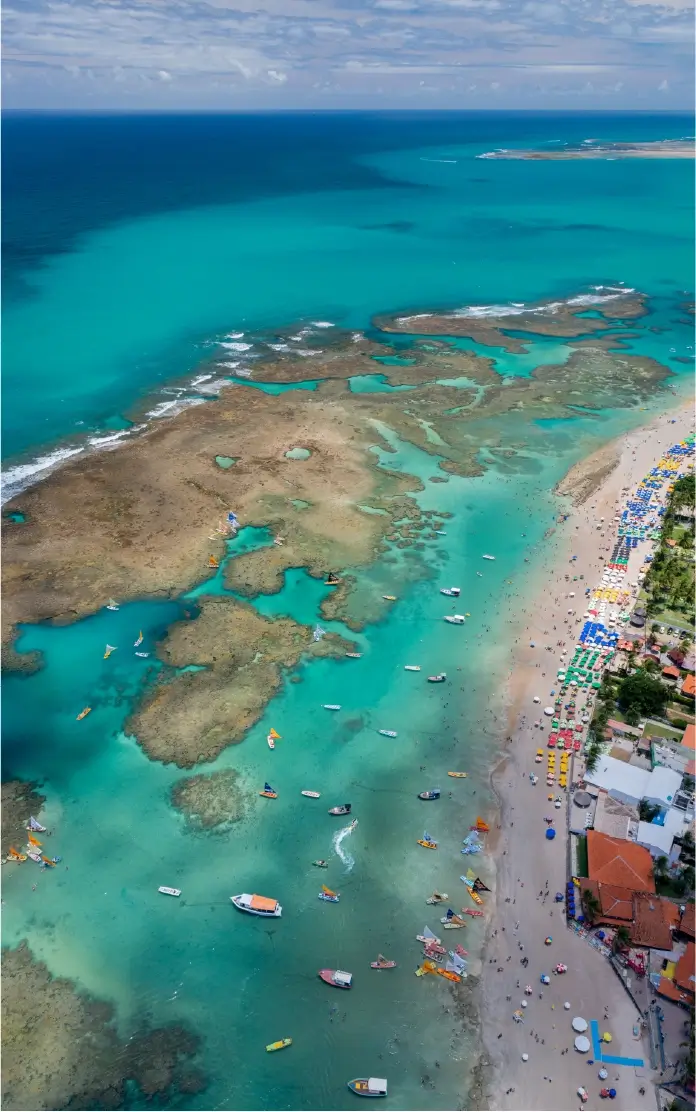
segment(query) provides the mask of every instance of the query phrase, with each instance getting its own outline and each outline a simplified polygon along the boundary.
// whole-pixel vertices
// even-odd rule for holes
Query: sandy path
[[[492,1109],[574,1109],[582,1106],[576,1090],[583,1084],[590,1095],[586,1110],[605,1105],[598,1095],[603,1084],[617,1088],[613,1109],[636,1110],[655,1107],[647,1044],[633,1038],[632,1030],[639,1014],[607,961],[565,926],[564,906],[554,904],[554,893],[564,890],[566,881],[566,808],[556,812],[547,800],[544,764],[534,764],[535,749],[546,746],[533,722],[542,716],[532,697],[539,694],[543,708],[555,683],[561,639],[572,649],[581,621],[585,585],[594,587],[614,540],[613,515],[623,487],[634,486],[668,447],[682,439],[694,426],[691,407],[669,411],[597,454],[595,469],[601,474],[612,454],[620,456],[618,464],[585,503],[572,510],[568,521],[548,542],[543,594],[522,615],[527,624],[519,638],[518,664],[510,678],[509,756],[494,773],[493,782],[501,802],[501,828],[497,841],[497,900],[482,971],[483,1041],[494,1071],[489,1090]],[[645,1067],[610,1066],[607,1082],[597,1080],[598,1065],[587,1065],[588,1056],[574,1051],[570,1019],[577,1015],[598,1021],[601,1031],[610,1030],[614,1055],[645,1059]],[[544,815],[554,815],[558,836],[551,842],[545,839]],[[511,1015],[527,999],[525,1023],[516,1024]],[[550,968],[561,961],[568,965],[568,974],[553,976]],[[603,538],[595,525],[602,516],[608,525]],[[584,581],[566,582],[565,574],[586,576]],[[539,983],[542,971],[551,975],[550,986]],[[541,774],[535,787],[529,781],[530,770]],[[524,996],[525,985],[532,985],[533,995]],[[551,947],[543,943],[547,934],[554,938]],[[530,960],[527,969],[520,964],[525,955]],[[578,613],[568,618],[568,608]]]

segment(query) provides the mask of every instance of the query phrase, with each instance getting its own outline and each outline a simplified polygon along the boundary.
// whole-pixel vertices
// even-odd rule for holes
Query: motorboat
[[[427,682],[432,683],[442,683],[446,681],[446,673],[443,672],[432,676],[428,676]]]
[[[181,894],[181,889],[165,886],[161,886],[157,889],[160,893],[175,897],[179,897]]]
[[[37,863],[41,864],[42,857],[39,853],[33,850],[28,849],[26,855],[30,859]]]
[[[340,894],[337,893],[322,885],[322,889],[318,896],[318,898],[327,902],[338,903],[340,899]]]
[[[395,968],[397,964],[395,961],[386,959],[383,954],[379,954],[376,961],[371,962],[369,966],[373,969],[390,969]]]
[[[134,655],[140,658],[145,658],[149,657],[150,653],[146,651],[136,651]]]
[[[440,590],[440,593],[448,597],[459,597],[461,590],[459,587],[453,587],[449,588],[444,588]]]
[[[345,656],[349,658],[358,659],[362,657],[361,653],[350,652],[346,652]]]
[[[447,776],[454,778],[465,778],[469,775],[466,772],[448,771]]]
[[[282,907],[276,900],[260,896],[253,894],[243,893],[229,898],[239,910],[244,911],[250,914],[266,918],[274,917],[279,918],[282,914]]]
[[[322,859],[319,859],[312,862],[313,866],[324,868],[328,868],[328,862]]]
[[[327,710],[334,711],[338,711],[342,708],[340,704],[322,704],[322,708]]]
[[[118,611],[120,607],[115,600],[111,598],[108,602],[106,608],[111,611]]]
[[[310,798],[320,798],[320,793],[315,791],[307,790],[302,790],[300,795]]]
[[[443,536],[447,535],[445,530],[435,530],[434,531],[437,535],[441,535]]]
[[[392,738],[397,737],[397,731],[380,729],[378,732],[383,736],[390,737]]]
[[[421,670],[421,666],[417,665],[408,665],[404,666],[404,670],[406,670],[414,672],[418,672]]]
[[[347,1083],[347,1087],[357,1095],[365,1097],[387,1097],[387,1080],[379,1078],[370,1077],[368,1078],[357,1078],[352,1080]]]
[[[274,1052],[292,1045],[292,1038],[285,1038],[266,1045],[266,1052]]]
[[[76,720],[79,721],[85,718],[91,712],[92,708],[87,706],[76,716]]]
[[[382,595],[383,599],[387,601],[397,601],[397,596],[389,595]]]
[[[446,901],[450,898],[447,893],[440,893],[437,891],[433,893],[431,897],[427,898],[425,902],[429,905],[435,905]]]
[[[487,554],[483,554],[482,558],[487,560],[492,561],[496,559],[495,556],[494,556]]]
[[[435,789],[428,790],[418,793],[418,798],[425,801],[436,800],[440,798],[441,792],[439,788]]]
[[[448,615],[444,616],[444,621],[450,624],[460,625],[465,623],[465,616],[457,614],[453,615]]]
[[[281,738],[281,734],[280,736],[272,727],[267,737],[267,742],[270,749],[275,749],[275,741]]]
[[[318,975],[325,983],[341,989],[350,989],[352,986],[352,974],[346,971],[329,969],[322,969],[318,971]]]
[[[264,790],[259,792],[259,795],[265,798],[271,799],[275,799],[278,797],[277,794],[271,786],[267,783],[265,783]]]
[[[346,815],[351,813],[352,804],[346,802],[345,804],[338,806],[332,808],[328,810],[328,813],[335,816],[341,816]]]

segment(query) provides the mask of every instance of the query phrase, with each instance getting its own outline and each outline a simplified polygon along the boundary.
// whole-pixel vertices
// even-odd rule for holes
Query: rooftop
[[[679,925],[679,929],[681,933],[688,935],[693,939],[696,935],[696,905],[693,903],[687,903],[680,918]]]
[[[693,996],[696,989],[696,975],[694,971],[696,958],[696,949],[693,942],[689,942],[684,953],[678,962],[675,970],[674,981],[677,987],[683,991],[689,992]]]
[[[633,920],[633,893],[630,889],[611,884],[601,884],[597,884],[599,901],[602,915],[618,919]]]
[[[588,869],[589,877],[596,881],[641,892],[655,893],[655,888],[652,870],[652,860],[649,852],[644,848],[626,840],[607,836],[595,830],[589,830],[587,835]]]
[[[662,900],[653,896],[635,893],[633,901],[633,916],[634,924],[631,934],[631,939],[636,945],[663,950],[668,950],[673,946],[671,928],[674,917],[669,906],[670,901]]]
[[[597,800],[593,821],[593,825],[595,830],[610,836],[625,839],[627,835],[630,821],[638,818],[638,812],[634,807],[615,799],[605,791],[600,791]]]
[[[681,742],[682,745],[691,749],[696,750],[696,727],[692,722],[685,729]]]
[[[683,695],[690,696],[696,696],[696,680],[694,674],[688,674],[684,681],[681,691]]]

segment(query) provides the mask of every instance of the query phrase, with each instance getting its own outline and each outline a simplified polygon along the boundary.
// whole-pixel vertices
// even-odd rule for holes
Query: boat
[[[350,814],[352,808],[352,804],[346,803],[340,806],[337,806],[328,810],[328,813],[332,815],[339,816]]]
[[[358,820],[354,819],[351,823],[349,827],[350,832],[354,831],[358,824]]]
[[[430,897],[425,900],[426,904],[431,905],[439,904],[439,903],[447,901],[449,897],[447,893],[442,894],[436,891]]]
[[[41,861],[45,867],[53,868],[56,867],[57,862],[57,858],[50,859],[44,855],[41,855]]]
[[[32,833],[28,833],[28,843],[31,847],[36,848],[41,847],[42,843],[34,837]]]
[[[266,1045],[266,1052],[274,1052],[292,1045],[292,1038],[285,1038]]]
[[[434,532],[438,535],[443,535],[441,536],[447,535],[445,530],[434,530]]]
[[[397,731],[387,730],[381,729],[377,732],[383,736],[392,737],[392,738],[397,736]]]
[[[421,669],[421,667],[417,665],[408,665],[404,666],[404,670],[406,670],[414,672],[419,672]]]
[[[446,673],[443,672],[432,676],[428,676],[427,682],[432,683],[441,683],[445,682],[446,678]]]
[[[479,577],[483,577],[483,573],[482,573],[478,571],[477,570],[476,575]]]
[[[340,704],[322,704],[323,709],[326,709],[332,711],[338,711],[342,708]]]
[[[281,738],[281,734],[280,736],[272,727],[267,737],[267,742],[270,749],[274,749],[276,740]]]
[[[435,789],[428,790],[418,793],[418,798],[425,801],[430,800],[435,800],[439,799],[441,793],[439,788]]]
[[[169,895],[169,896],[178,897],[181,895],[181,889],[165,886],[158,887],[158,892]]]
[[[450,624],[454,624],[459,625],[465,623],[466,618],[462,615],[454,614],[456,615],[448,615],[444,616],[444,621]]]
[[[34,832],[45,832],[47,828],[38,822],[32,814],[29,821],[29,827],[27,828]]]
[[[382,595],[383,599],[387,601],[395,601],[397,600],[397,596],[389,595]]]
[[[320,793],[315,791],[307,790],[302,790],[300,795],[310,798],[320,798]]]
[[[350,652],[346,652],[345,656],[349,658],[358,659],[362,657],[361,653]]]
[[[267,783],[265,783],[264,790],[259,792],[260,796],[271,799],[275,799],[278,797],[277,794],[271,786]]]
[[[340,584],[341,580],[335,573],[329,571],[327,578],[324,582],[325,585],[334,586]]]
[[[40,863],[42,859],[40,854],[33,850],[27,850],[26,857],[32,860],[37,863]]]
[[[444,588],[440,590],[440,593],[448,597],[459,597],[461,590],[459,587],[453,587],[449,588]]]
[[[144,637],[142,629],[141,631],[140,629],[138,638],[134,643],[134,647],[139,647],[139,645],[143,643]]]
[[[108,602],[106,608],[111,611],[118,611],[119,607],[118,603],[112,598]]]
[[[141,658],[145,658],[149,657],[150,653],[148,652],[135,652],[135,654],[134,655]]]
[[[476,820],[475,825],[470,829],[474,829],[479,832],[484,832],[486,833],[490,831],[490,826],[479,816]]]
[[[492,561],[496,559],[494,556],[487,554],[483,554],[482,558],[487,560]]]
[[[422,934],[416,935],[416,940],[426,945],[435,944],[440,944],[441,940],[426,926],[424,929]]]
[[[379,1078],[370,1077],[368,1078],[357,1078],[352,1080],[347,1083],[347,1087],[357,1095],[365,1097],[387,1097],[387,1080]]]
[[[212,554],[208,560],[208,566],[213,569],[219,568],[219,562]]]
[[[467,884],[467,890],[469,894],[476,904],[481,905],[483,904],[483,900],[475,890]]]
[[[426,848],[434,850],[437,849],[438,844],[434,841],[426,836],[422,839],[417,840],[417,843]]]
[[[445,930],[460,929],[467,925],[465,923],[458,915],[454,915],[443,924]]]
[[[312,862],[313,866],[324,868],[328,868],[328,862],[322,859],[319,859]]]
[[[447,776],[454,778],[465,778],[469,775],[466,772],[448,771]]]
[[[461,983],[462,979],[461,975],[457,974],[452,970],[444,969],[438,969],[434,971],[440,976],[454,983]]]
[[[318,894],[318,898],[327,902],[338,903],[340,899],[340,894],[334,892],[322,884],[322,891]]]
[[[92,708],[87,706],[76,716],[76,720],[79,721],[85,718],[91,712]]]
[[[317,974],[324,982],[340,989],[350,989],[352,986],[352,974],[341,970],[324,969],[320,969]]]
[[[373,969],[390,969],[395,968],[397,964],[395,961],[386,959],[381,953],[377,956],[377,960],[370,963],[370,967]]]
[[[243,893],[229,898],[237,908],[242,911],[265,918],[276,917],[281,917],[282,913],[282,907],[276,900],[248,893]]]
[[[103,655],[103,659],[107,660],[114,650],[115,652],[118,647],[107,644]]]

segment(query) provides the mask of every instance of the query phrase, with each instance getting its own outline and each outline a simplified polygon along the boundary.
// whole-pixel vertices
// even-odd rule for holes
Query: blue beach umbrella
[[[549,827],[546,831],[546,840],[552,840],[556,837],[556,832],[553,828]]]

